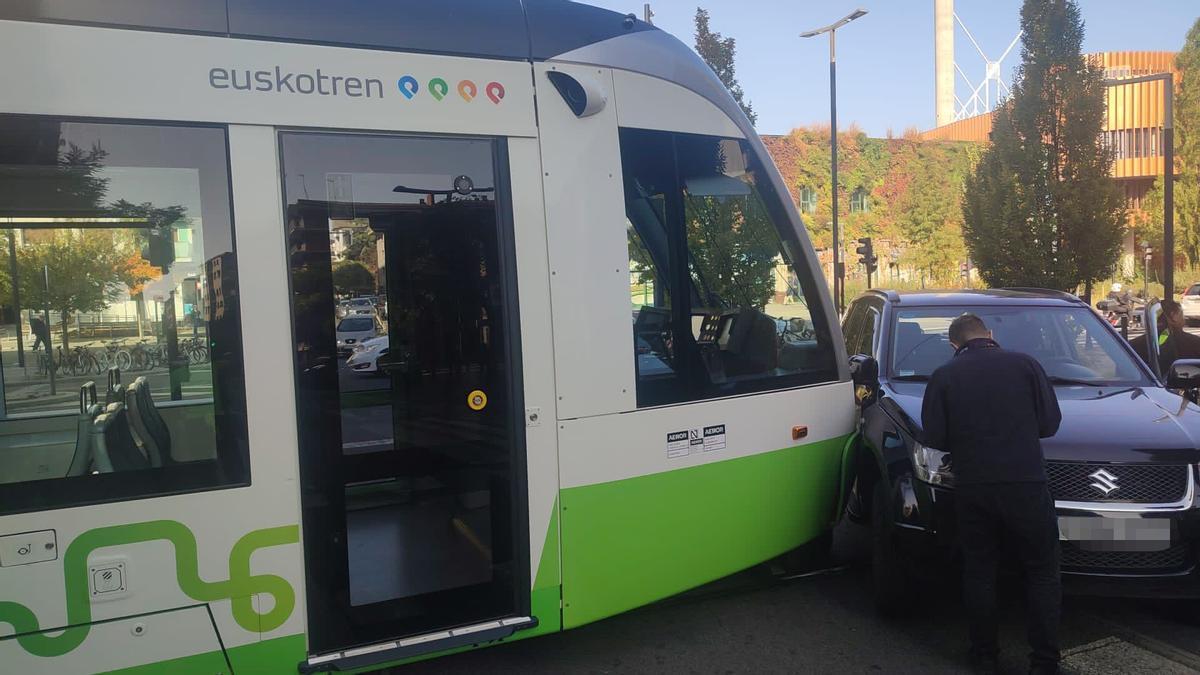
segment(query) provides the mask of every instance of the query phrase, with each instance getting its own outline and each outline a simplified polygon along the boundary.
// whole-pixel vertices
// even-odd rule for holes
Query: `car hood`
[[[1117,387],[1111,388],[1077,387],[1056,387],[1063,418],[1059,431],[1053,438],[1042,440],[1044,454],[1048,460],[1070,461],[1192,463],[1200,460],[1200,408],[1160,387]],[[885,410],[914,433],[919,433],[924,383],[897,383],[886,385]]]

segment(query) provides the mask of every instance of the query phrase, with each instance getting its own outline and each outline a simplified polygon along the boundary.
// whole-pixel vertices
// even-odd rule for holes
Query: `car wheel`
[[[905,606],[910,586],[904,563],[896,548],[894,533],[895,528],[893,516],[891,512],[889,482],[884,476],[876,482],[873,492],[872,505],[872,575],[875,603],[878,610],[886,616],[896,615]]]

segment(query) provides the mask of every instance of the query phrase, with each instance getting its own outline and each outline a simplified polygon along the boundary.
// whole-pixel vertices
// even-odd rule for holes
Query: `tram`
[[[845,348],[819,263],[786,187],[746,117],[706,64],[679,40],[636,18],[562,0],[461,0],[455,3],[303,0],[136,0],[108,3],[19,1],[0,4],[0,224],[4,332],[0,347],[0,662],[7,673],[361,671],[581,626],[715,580],[827,536],[839,512],[855,415]]]

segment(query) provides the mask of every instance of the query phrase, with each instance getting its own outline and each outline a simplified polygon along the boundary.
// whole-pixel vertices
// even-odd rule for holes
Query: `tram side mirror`
[[[850,369],[852,380],[854,385],[856,402],[861,406],[865,407],[875,402],[878,398],[879,386],[879,364],[873,357],[865,355],[857,355],[850,358]]]
[[[588,117],[596,114],[603,110],[607,102],[607,94],[599,82],[587,76],[574,76],[558,71],[548,71],[547,76],[574,115],[580,118]]]
[[[1168,389],[1183,390],[1194,390],[1200,388],[1200,359],[1182,359],[1174,362],[1170,368],[1166,378],[1166,385]]]

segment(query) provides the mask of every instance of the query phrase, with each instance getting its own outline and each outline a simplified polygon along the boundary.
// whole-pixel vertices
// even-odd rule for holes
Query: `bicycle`
[[[61,347],[58,348],[59,358],[56,362],[52,355],[40,350],[36,354],[37,375],[41,376],[48,376],[51,371],[57,372],[61,361]]]
[[[128,369],[137,371],[148,370],[154,367],[156,358],[154,354],[157,350],[157,346],[153,349],[148,346],[145,340],[141,340],[128,350],[131,362]]]
[[[197,337],[187,339],[180,342],[180,350],[181,354],[186,354],[189,360],[192,365],[199,365],[209,362],[209,352],[207,347],[202,339]]]
[[[100,374],[103,370],[98,360],[87,346],[75,346],[66,357],[62,366],[67,373],[78,376],[93,373]],[[60,364],[63,359],[60,356]]]
[[[113,340],[105,345],[105,356],[104,363],[105,369],[115,367],[123,371],[129,370],[132,366],[132,355],[126,347],[123,340]]]

